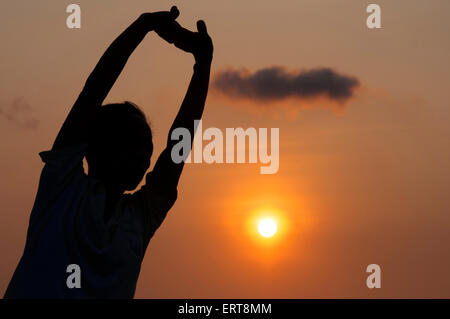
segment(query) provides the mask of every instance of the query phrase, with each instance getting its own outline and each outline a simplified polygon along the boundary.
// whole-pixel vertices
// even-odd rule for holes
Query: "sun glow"
[[[272,237],[276,234],[277,230],[277,225],[276,221],[272,218],[262,218],[258,223],[258,231],[260,235],[266,238],[268,238]]]

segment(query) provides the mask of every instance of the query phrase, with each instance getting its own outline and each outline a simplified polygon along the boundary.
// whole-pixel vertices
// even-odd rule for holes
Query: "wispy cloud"
[[[4,119],[21,127],[28,129],[33,129],[37,128],[39,123],[37,119],[33,116],[32,111],[32,107],[22,98],[15,98],[9,103],[0,103],[0,117]]]

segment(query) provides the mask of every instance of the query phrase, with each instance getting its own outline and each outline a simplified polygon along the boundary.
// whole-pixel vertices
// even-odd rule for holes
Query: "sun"
[[[268,238],[272,237],[276,234],[277,230],[277,224],[275,220],[271,218],[263,218],[265,219],[261,219],[258,223],[258,231],[260,235],[266,238]]]

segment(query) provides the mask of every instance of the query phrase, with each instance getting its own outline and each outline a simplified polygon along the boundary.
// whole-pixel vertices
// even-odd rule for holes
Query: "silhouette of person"
[[[121,34],[107,49],[91,74],[58,134],[51,150],[39,154],[45,164],[41,173],[36,199],[31,213],[24,252],[5,294],[5,298],[133,298],[143,258],[150,239],[161,224],[177,197],[177,186],[184,163],[175,163],[171,158],[171,150],[176,141],[172,141],[170,137],[173,130],[180,127],[189,129],[192,141],[195,132],[194,121],[202,116],[208,89],[213,46],[203,21],[197,21],[197,32],[192,32],[181,27],[175,20],[180,14],[175,6],[168,12],[144,13]],[[153,149],[151,129],[142,111],[131,102],[103,105],[102,103],[124,67],[130,55],[150,31],[154,31],[164,39],[182,50],[192,53],[195,59],[192,78],[183,101],[169,132],[166,148],[160,155],[152,171],[146,175],[146,184],[131,195],[123,192],[135,189],[148,170]],[[72,263],[79,266],[79,286],[67,285],[72,273],[67,269]],[[82,161],[85,156],[88,164],[88,175],[84,171]]]

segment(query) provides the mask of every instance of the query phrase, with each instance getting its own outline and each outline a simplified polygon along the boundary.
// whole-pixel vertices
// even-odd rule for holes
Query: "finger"
[[[172,17],[174,20],[178,18],[179,14],[179,11],[177,7],[176,6],[172,6],[170,10],[170,12],[172,16]]]
[[[174,41],[173,34],[164,30],[156,30],[157,34],[163,39],[169,43],[174,43]]]
[[[206,25],[204,21],[203,20],[199,20],[198,22],[197,20],[197,29],[200,34],[208,34],[207,31]]]

